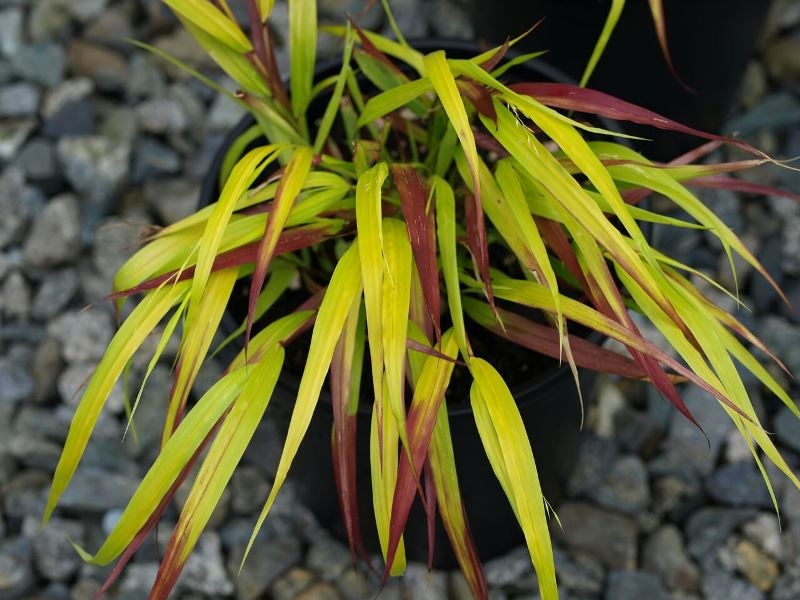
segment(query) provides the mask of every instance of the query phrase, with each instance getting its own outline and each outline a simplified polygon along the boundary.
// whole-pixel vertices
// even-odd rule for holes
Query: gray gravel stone
[[[208,128],[212,130],[219,130],[226,131],[234,127],[239,121],[245,113],[244,109],[238,104],[226,96],[218,94],[215,98],[208,114]]]
[[[80,101],[86,99],[93,93],[95,88],[93,83],[89,78],[81,77],[68,79],[49,91],[45,98],[42,108],[42,116],[46,119],[51,118],[67,104]]]
[[[796,452],[800,452],[800,420],[787,406],[781,407],[774,419],[773,425],[778,441],[786,447]]]
[[[754,517],[754,511],[747,509],[734,509],[711,507],[703,507],[691,515],[685,526],[685,532],[687,540],[687,550],[694,559],[699,561],[710,555],[716,549],[721,546],[733,531],[744,522]]]
[[[13,7],[0,10],[0,55],[10,57],[14,56],[17,52],[22,42],[23,11],[20,8]]]
[[[24,82],[19,82],[0,86],[0,118],[19,117],[25,117],[35,115],[38,109],[41,97],[41,92],[38,87],[30,83]]]
[[[231,595],[234,591],[234,585],[225,568],[219,535],[211,531],[207,531],[201,535],[193,552],[187,561],[179,581],[180,586],[191,591],[210,596],[219,595]]]
[[[114,325],[108,312],[97,307],[91,307],[83,311],[65,313],[50,323],[48,327],[48,333],[62,344],[63,356],[67,364],[75,364],[88,363],[99,360],[104,354],[106,348],[114,333]]]
[[[5,316],[10,320],[27,321],[30,314],[30,304],[31,294],[29,285],[24,276],[20,272],[15,270],[8,275],[2,285],[0,292],[0,308]]]
[[[715,471],[707,481],[706,487],[711,498],[720,503],[737,507],[751,506],[769,508],[773,505],[766,485],[760,473],[751,462],[740,462],[724,465]]]
[[[30,398],[34,392],[35,384],[33,380],[26,370],[22,365],[13,362],[8,358],[0,357],[0,403],[17,404]]]
[[[0,600],[16,600],[24,598],[35,582],[35,576],[31,564],[32,549],[30,540],[20,537],[6,540],[0,543]]]
[[[77,406],[82,397],[85,387],[96,368],[96,364],[79,362],[67,366],[59,375],[57,384],[59,395],[64,403],[73,408]],[[125,394],[122,386],[120,381],[113,386],[106,403],[106,408],[113,413],[118,414],[123,410]]]
[[[506,554],[488,561],[484,565],[484,571],[488,585],[494,587],[501,587],[510,585],[521,578],[529,576],[532,572],[531,562],[525,547],[519,547],[512,550]]]
[[[21,119],[11,119],[0,122],[0,160],[7,161],[15,156],[22,145],[36,126],[36,120],[28,118]]]
[[[664,525],[649,537],[643,547],[642,562],[643,569],[656,574],[660,576],[668,588],[690,592],[699,590],[700,574],[699,569],[693,564],[686,551],[680,531],[673,525]]]
[[[295,600],[303,591],[311,586],[314,580],[314,575],[310,571],[301,568],[295,567],[277,580],[272,587],[271,592],[274,600]]]
[[[50,141],[40,138],[34,138],[27,142],[19,154],[16,158],[15,163],[25,174],[27,180],[31,181],[40,185],[47,185],[47,183],[59,177],[58,168],[54,145]]]
[[[79,282],[77,271],[70,267],[60,269],[49,272],[34,295],[31,313],[34,318],[46,320],[54,317],[63,310],[74,297],[78,290]]]
[[[602,591],[605,576],[605,572],[600,562],[585,555],[580,555],[573,557],[556,548],[554,552],[554,556],[559,584],[572,592],[579,594],[596,595]]]
[[[765,600],[765,595],[752,585],[730,574],[720,570],[714,570],[705,573],[702,585],[702,592],[706,600]]]
[[[41,0],[35,3],[28,19],[28,28],[30,36],[33,41],[38,41],[50,39],[67,30],[70,23],[70,18],[64,0]]]
[[[197,208],[200,188],[197,183],[184,179],[169,179],[165,180],[146,181],[144,189],[145,198],[147,203],[164,224],[172,224],[194,212]]]
[[[77,20],[84,23],[102,14],[108,4],[108,0],[70,0],[65,3],[71,16]]]
[[[129,219],[118,217],[110,217],[100,222],[94,242],[92,256],[93,262],[99,273],[110,281],[117,271],[138,247],[144,227],[143,223],[132,224]]]
[[[123,92],[129,76],[129,67],[124,58],[117,53],[101,46],[74,39],[69,42],[67,52],[68,62],[73,73],[77,75],[90,78],[100,90],[108,92]]]
[[[731,420],[719,405],[717,400],[697,387],[688,387],[683,392],[684,401],[702,428],[708,438],[691,422],[675,411],[670,431],[664,446],[678,454],[701,474],[709,474],[717,460],[723,442],[727,434],[734,426]]]
[[[130,156],[130,146],[123,142],[102,136],[88,136],[84,137],[71,137],[59,139],[57,147],[59,156],[64,166],[66,177],[76,191],[87,196],[91,200],[98,203],[104,203],[112,199],[127,178]]]
[[[776,515],[772,513],[761,513],[753,519],[745,523],[741,529],[745,537],[757,544],[763,550],[772,557],[779,561],[783,561],[785,556],[784,548],[782,543],[780,526]]]
[[[65,194],[52,199],[44,208],[36,220],[31,232],[24,245],[24,260],[26,265],[39,268],[50,268],[75,259],[81,251],[81,219],[80,210],[77,199],[73,195]]]
[[[640,600],[646,598],[650,600],[668,600],[669,597],[660,579],[654,575],[642,572],[620,571],[612,571],[609,575],[605,596],[606,600]]]
[[[800,566],[794,565],[790,565],[783,573],[776,582],[771,595],[771,600],[795,600],[800,597]]]
[[[130,64],[130,76],[127,82],[126,91],[129,97],[133,99],[149,98],[153,97],[157,98],[164,95],[166,88],[166,80],[163,71],[156,65],[152,59],[144,54],[136,53],[131,57]]]
[[[41,469],[48,472],[54,471],[61,453],[61,444],[34,437],[26,433],[21,433],[12,435],[10,442],[12,450],[12,454],[23,467],[28,468]]]
[[[447,591],[447,577],[445,573],[440,571],[435,571],[429,572],[426,566],[419,563],[412,562],[408,563],[406,572],[403,578],[403,586],[408,597],[421,600],[445,600],[448,598]]]
[[[0,175],[0,213],[3,217],[0,221],[0,248],[19,242],[25,233],[30,221],[43,205],[44,200],[40,190],[25,184],[24,174],[18,167],[7,167]]]
[[[176,100],[169,98],[157,98],[140,103],[136,108],[138,123],[143,131],[154,134],[178,133],[186,129],[188,122],[187,118],[181,106]]]
[[[568,494],[572,497],[578,497],[596,488],[608,476],[617,458],[618,452],[616,445],[613,440],[598,437],[590,433],[582,433],[577,462],[570,476],[567,486]]]
[[[323,536],[310,546],[306,558],[306,567],[317,573],[324,580],[334,580],[346,569],[351,565],[351,558],[349,550],[344,544],[328,536]]]
[[[274,537],[260,533],[257,537],[240,574],[234,581],[238,597],[244,600],[252,600],[263,597],[270,587],[274,585],[283,574],[302,561],[303,552],[300,542],[296,536],[284,536]],[[238,572],[245,545],[242,543],[230,553],[228,561],[228,570],[233,573]],[[252,524],[248,522],[247,533],[248,537]]]
[[[119,589],[119,594],[123,600],[133,600],[146,597],[155,581],[159,566],[158,563],[142,562],[141,563],[133,562],[126,566],[122,574]]]
[[[23,46],[16,51],[11,58],[12,69],[20,78],[50,87],[57,85],[63,79],[66,61],[62,45],[47,42]]]
[[[51,581],[66,581],[77,572],[82,563],[81,559],[70,542],[80,545],[84,545],[84,528],[82,524],[76,521],[54,518],[33,538],[33,552],[34,562],[39,573]],[[34,521],[32,525],[34,533],[38,528],[38,523]]]
[[[556,530],[554,535],[563,540],[572,551],[585,553],[601,562],[606,566],[613,569],[633,569],[636,565],[638,526],[629,518],[583,503],[570,502],[561,506],[559,513],[562,530]]]
[[[232,491],[231,508],[234,514],[245,515],[258,513],[263,505],[271,486],[256,467],[245,465],[238,468],[232,476],[230,485]]]
[[[69,486],[62,496],[59,505],[62,509],[82,513],[99,514],[114,508],[121,508],[125,507],[138,486],[139,479],[120,473],[107,471],[94,468],[80,468],[76,472]]]
[[[643,462],[637,456],[623,456],[616,461],[602,484],[592,490],[590,496],[598,505],[629,514],[635,514],[644,510],[650,504],[650,495],[647,470]]]
[[[182,159],[176,151],[153,138],[142,136],[136,140],[133,153],[131,177],[132,181],[140,183],[149,179],[174,175],[178,174],[182,167]]]
[[[46,495],[51,483],[51,475],[45,472],[34,470],[27,470],[19,473],[3,488],[2,502],[4,515],[9,520],[16,520],[20,522],[27,516],[41,517],[46,501]]]

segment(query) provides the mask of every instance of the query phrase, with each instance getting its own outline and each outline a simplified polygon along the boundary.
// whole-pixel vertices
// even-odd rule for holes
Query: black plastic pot
[[[648,2],[639,0],[627,2],[617,27],[588,86],[643,106],[687,125],[707,131],[717,132],[731,110],[748,60],[751,56],[762,24],[771,4],[771,0],[663,0],[668,41],[675,68],[682,80],[696,92],[687,91],[670,73],[657,41]],[[475,30],[479,40],[495,44],[516,36],[544,17],[543,22],[516,48],[527,50],[548,50],[547,60],[574,78],[580,77],[608,14],[611,0],[499,0],[492,2],[473,0]],[[667,159],[699,143],[697,139],[682,135],[625,126],[629,132],[651,138],[654,143],[640,143],[639,148],[654,158]]]
[[[542,487],[549,502],[556,505],[563,496],[565,484],[576,460],[581,416],[579,397],[570,370],[552,362],[529,381],[513,390],[534,451]],[[448,412],[461,489],[471,531],[482,559],[486,560],[509,550],[524,540],[517,522],[485,455],[468,401],[466,397]],[[320,522],[343,541],[346,535],[340,512],[332,466],[331,435],[333,420],[331,400],[324,390],[305,438],[291,468],[290,477],[299,497],[314,513]],[[358,417],[358,488],[362,533],[368,552],[379,552],[371,499],[369,464],[369,434],[372,405],[366,403],[360,407]],[[427,527],[420,503],[415,501],[405,533],[406,555],[418,561],[426,561],[428,556]],[[229,133],[214,160],[201,190],[200,206],[216,201],[219,191],[217,178],[225,152],[239,135],[254,123],[251,118],[245,118]],[[279,383],[267,414],[287,426],[298,382],[296,377],[283,376]],[[571,81],[554,67],[537,62],[519,66],[516,77],[549,81]],[[433,561],[438,568],[453,568],[457,565],[441,522],[437,517],[436,545]],[[418,42],[415,46],[424,51],[445,48],[450,56],[471,56],[477,53],[475,46],[456,43]],[[223,328],[233,329],[244,317],[246,307],[243,300],[239,305],[230,307]],[[587,397],[595,378],[594,373],[581,371],[582,394]],[[338,72],[338,66],[334,65],[321,69],[320,77]],[[615,123],[603,122],[604,127],[616,129]]]

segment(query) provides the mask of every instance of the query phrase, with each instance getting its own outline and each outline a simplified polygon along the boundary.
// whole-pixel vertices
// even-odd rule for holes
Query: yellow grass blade
[[[199,303],[195,304],[190,301],[188,305],[175,376],[168,406],[162,438],[162,446],[172,434],[181,416],[193,384],[209,349],[226,307],[238,275],[238,267],[212,272]]]
[[[504,380],[490,364],[480,358],[472,358],[469,363],[469,368],[474,378],[470,396],[478,430],[491,464],[501,482],[524,533],[527,545],[539,582],[539,590],[543,600],[558,599],[553,553],[547,521],[545,504],[529,439],[515,402]]]
[[[179,15],[204,31],[213,38],[242,54],[252,51],[252,45],[236,23],[231,20],[211,2],[204,0],[163,0]]]
[[[382,554],[385,560],[387,556],[391,520],[392,504],[397,478],[399,451],[399,436],[395,419],[385,418],[379,423],[377,412],[373,410],[371,425],[370,448],[370,465],[373,508]],[[404,539],[402,535],[390,569],[391,576],[401,575],[405,572],[406,564]],[[388,391],[384,390],[384,397]]]
[[[72,419],[63,450],[55,471],[43,517],[44,523],[49,519],[60,497],[69,483],[81,458],[104,404],[114,385],[128,362],[154,328],[188,291],[188,283],[180,283],[173,286],[166,286],[148,294],[126,319],[110,343],[104,356],[94,373],[78,406]]]
[[[356,189],[356,219],[362,280],[364,289],[364,301],[372,372],[373,390],[378,420],[382,419],[382,377],[384,361],[383,354],[383,326],[382,307],[384,258],[383,253],[383,230],[381,224],[381,213],[382,185],[388,175],[388,170],[385,163],[379,163],[364,173],[359,177]]]
[[[170,539],[151,593],[157,596],[159,591],[169,592],[198,540],[264,414],[283,365],[285,353],[281,344],[270,347],[258,364],[250,366],[248,376],[238,397],[225,417],[200,469]]]
[[[359,242],[355,241],[340,259],[334,271],[318,312],[308,352],[306,365],[300,383],[282,454],[277,469],[272,489],[259,517],[245,553],[247,555],[260,528],[286,478],[289,469],[307,429],[314,411],[339,338],[343,330],[352,304],[358,300],[362,290],[359,256]]]
[[[471,351],[467,337],[461,302],[461,292],[459,282],[456,234],[455,200],[453,190],[447,182],[438,176],[433,176],[430,181],[436,204],[437,235],[439,248],[440,260],[444,278],[449,310],[461,354],[465,358],[471,355]]]
[[[187,415],[148,471],[111,532],[96,554],[92,555],[81,549],[77,549],[85,561],[98,565],[107,565],[124,551],[151,516],[160,502],[203,441],[239,394],[247,378],[247,370],[237,369],[219,380],[198,402]]]
[[[444,51],[438,51],[424,57],[424,62],[426,73],[451,123],[457,134],[466,157],[473,183],[473,190],[479,201],[481,197],[478,170],[478,156],[475,140],[467,113],[453,75],[448,65]]]
[[[409,452],[404,399],[406,351],[410,301],[412,265],[412,254],[405,224],[401,221],[387,218],[383,220],[383,244],[385,263],[383,278],[381,311],[383,323],[382,332],[383,361],[388,393],[388,401],[404,448]]]

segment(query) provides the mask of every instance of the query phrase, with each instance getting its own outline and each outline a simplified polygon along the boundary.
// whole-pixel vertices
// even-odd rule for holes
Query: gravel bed
[[[153,0],[0,0],[0,599],[79,600],[92,598],[110,569],[83,564],[69,542],[95,549],[112,526],[157,449],[163,400],[170,386],[170,351],[150,377],[135,421],[139,439],[125,435],[124,390],[115,388],[75,478],[50,525],[38,530],[45,497],[80,387],[99,360],[116,327],[113,310],[102,298],[110,289],[110,278],[150,224],[173,222],[193,210],[201,178],[225,132],[242,116],[236,105],[122,40],[135,37],[179,57],[228,85],[161,3]],[[667,407],[665,401],[644,385],[602,377],[588,408],[578,464],[558,513],[564,529],[556,533],[556,559],[563,600],[791,600],[800,598],[800,493],[778,476],[773,479],[782,512],[780,526],[769,494],[737,430],[713,400],[694,388],[684,395],[709,439]],[[293,499],[291,485],[282,493],[240,576],[235,576],[256,515],[271,484],[271,467],[279,451],[265,422],[255,449],[247,454],[184,572],[174,597],[196,600],[208,598],[352,600],[375,597],[376,576],[351,568],[348,548],[321,529],[311,514]],[[794,0],[779,0],[745,76],[739,107],[728,126],[776,157],[800,156],[800,5]],[[800,306],[800,203],[710,190],[702,195],[747,242],[796,306]],[[762,279],[740,264],[741,299],[752,309],[738,315],[776,351],[792,373],[800,373],[800,313],[779,302]],[[393,0],[401,27],[411,36],[471,37],[469,15],[459,0]],[[466,599],[470,593],[461,575],[411,564],[405,577],[388,582],[381,599]],[[539,598],[527,551],[519,548],[485,565],[493,600]],[[656,231],[656,241],[677,257],[730,283],[728,263],[709,236]],[[752,382],[751,396],[790,463],[800,469],[800,422]],[[146,598],[168,528],[159,538],[147,541],[107,597],[116,600]],[[746,177],[800,193],[799,172],[767,167]],[[320,0],[324,16],[359,11],[360,0]],[[284,3],[276,5],[275,22],[289,21]],[[147,365],[134,364],[130,380],[135,386]],[[366,26],[384,28],[381,17],[368,16]],[[323,39],[321,52],[334,53],[335,42]],[[786,379],[793,398],[798,398],[798,383]]]

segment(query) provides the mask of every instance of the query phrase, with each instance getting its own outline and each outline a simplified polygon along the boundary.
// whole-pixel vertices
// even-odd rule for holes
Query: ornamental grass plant
[[[289,0],[289,73],[278,72],[270,0],[248,0],[249,23],[240,26],[225,0],[165,0],[195,39],[239,87],[228,95],[248,110],[255,121],[229,149],[218,177],[220,189],[216,202],[152,234],[116,274],[112,300],[127,313],[77,407],[52,484],[44,518],[50,518],[75,471],[110,391],[158,325],[164,331],[149,360],[148,375],[173,337],[180,339],[159,453],[113,530],[95,553],[77,549],[88,562],[103,565],[119,560],[101,595],[151,531],[196,462],[200,466],[168,542],[150,597],[166,599],[269,405],[281,373],[297,368],[299,383],[276,476],[252,535],[254,539],[283,485],[325,386],[329,389],[335,424],[331,436],[334,471],[353,559],[363,554],[356,500],[355,417],[359,403],[372,407],[369,456],[374,517],[387,577],[405,571],[403,533],[413,499],[440,514],[456,557],[474,597],[487,598],[486,583],[462,503],[447,416],[448,403],[469,402],[486,455],[522,528],[543,599],[558,598],[549,529],[557,521],[541,491],[536,462],[509,384],[489,353],[472,350],[481,329],[556,360],[575,374],[582,367],[650,382],[686,419],[695,420],[680,396],[679,384],[699,386],[718,402],[745,438],[761,471],[768,459],[797,486],[799,482],[760,423],[741,378],[745,370],[796,413],[795,404],[753,350],[784,366],[736,317],[713,304],[696,284],[724,289],[701,273],[652,247],[643,231],[649,224],[712,232],[733,265],[737,254],[782,292],[742,242],[692,191],[702,186],[765,192],[730,175],[774,160],[739,140],[696,131],[649,111],[579,85],[513,79],[514,65],[539,59],[539,53],[511,57],[512,41],[465,59],[418,51],[395,27],[393,38],[359,28],[356,20],[324,30],[342,38],[341,64],[334,76],[316,78],[317,13],[315,0]],[[650,162],[598,119],[613,119],[693,134],[705,145],[669,164]],[[222,338],[240,348],[218,381],[195,402],[189,402],[193,383]],[[237,330],[220,337],[220,324],[233,294],[245,287],[248,307]],[[697,162],[723,143],[748,152],[747,160],[714,164]],[[689,216],[677,218],[651,211],[643,200],[655,193],[667,198]],[[672,347],[669,353],[642,336],[632,312],[653,325]],[[447,395],[456,369],[468,379],[469,399]],[[616,2],[590,65],[596,63],[622,2]],[[306,342],[304,364],[287,362],[287,347]],[[579,332],[596,331],[626,350],[620,354]],[[140,389],[127,406],[132,419],[142,394]],[[658,2],[652,2],[656,24],[662,23]],[[215,83],[181,65],[214,88]]]

